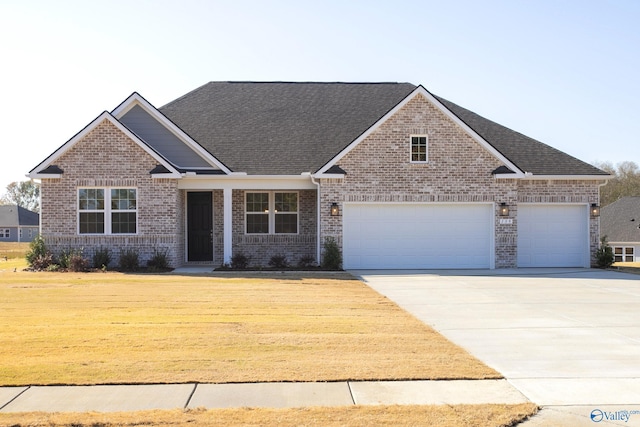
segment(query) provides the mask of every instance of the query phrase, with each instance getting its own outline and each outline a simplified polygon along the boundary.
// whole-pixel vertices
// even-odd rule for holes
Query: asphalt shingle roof
[[[306,172],[315,172],[414,90],[416,86],[409,84],[364,83],[360,84],[318,83],[283,83],[211,82],[158,109],[217,158],[232,170],[254,174],[300,174]]]
[[[608,175],[607,173],[593,166],[541,142],[487,119],[450,101],[436,96],[439,101],[513,163],[524,172],[530,172],[536,175]]]
[[[640,197],[623,197],[615,202],[601,208],[600,221],[600,232],[601,236],[607,236],[607,240],[611,242],[640,242]]]
[[[0,226],[8,227],[29,226],[39,226],[39,214],[16,205],[0,205]]]
[[[303,83],[279,82],[210,82],[158,109],[231,170],[253,174],[275,175],[282,174],[286,175],[317,171],[417,88],[411,83]],[[605,172],[540,142],[493,122],[442,98],[436,98],[451,111],[523,171],[546,175],[607,175]]]

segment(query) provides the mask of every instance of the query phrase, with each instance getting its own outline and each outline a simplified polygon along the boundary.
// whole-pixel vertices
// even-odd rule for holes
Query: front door
[[[212,192],[187,192],[187,199],[188,259],[188,261],[213,261],[213,235]]]

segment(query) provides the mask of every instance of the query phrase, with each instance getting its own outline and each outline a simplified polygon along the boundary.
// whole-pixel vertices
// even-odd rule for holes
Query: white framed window
[[[635,258],[634,247],[614,247],[614,262],[634,262]]]
[[[278,192],[274,191],[268,192],[256,192],[245,192],[245,234],[298,234],[299,220],[299,196],[298,192]]]
[[[8,229],[0,229],[0,238],[10,238],[10,229],[6,228]]]
[[[137,234],[137,190],[133,188],[78,188],[78,234]]]
[[[428,135],[410,135],[410,157],[411,163],[428,163]]]

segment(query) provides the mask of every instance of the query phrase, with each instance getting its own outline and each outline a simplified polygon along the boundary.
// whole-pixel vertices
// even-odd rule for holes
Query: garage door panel
[[[492,205],[484,205],[390,204],[346,204],[343,215],[344,224],[343,249],[345,268],[477,268],[491,268],[492,238],[493,234],[492,217]]]
[[[530,205],[524,204],[518,206],[518,237],[517,241],[518,251],[517,266],[522,267],[588,267],[589,262],[588,227],[588,211],[586,206],[576,205]]]

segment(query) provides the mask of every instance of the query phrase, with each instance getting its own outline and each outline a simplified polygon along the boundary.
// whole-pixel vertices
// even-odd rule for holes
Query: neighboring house
[[[607,173],[551,147],[502,126],[410,83],[341,83],[211,82],[158,109],[135,92],[112,111],[103,113],[33,169],[28,176],[41,180],[42,235],[50,248],[83,247],[87,255],[97,248],[137,248],[142,263],[157,250],[166,252],[172,267],[192,263],[227,264],[235,253],[250,256],[252,264],[266,265],[273,255],[285,255],[292,264],[309,255],[319,261],[326,238],[334,238],[342,249],[345,269],[569,267],[589,267],[599,243],[599,219],[590,214],[590,206],[599,204],[599,187],[610,177]]]
[[[30,242],[39,234],[39,214],[16,205],[0,205],[0,241],[5,242]]]
[[[606,236],[608,244],[614,249],[614,262],[640,262],[640,197],[623,197],[616,201],[606,206],[601,209],[601,220],[600,233],[602,237]]]

